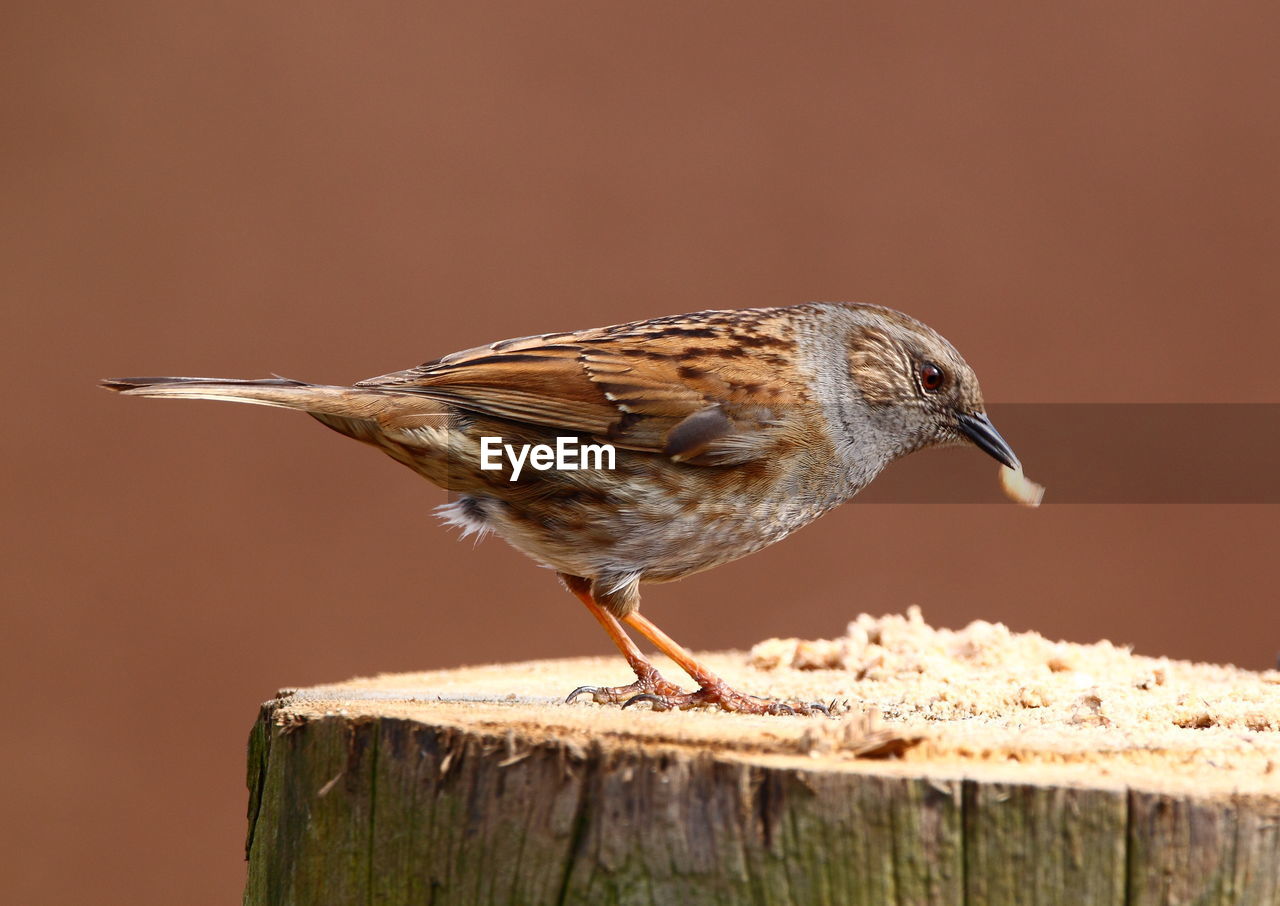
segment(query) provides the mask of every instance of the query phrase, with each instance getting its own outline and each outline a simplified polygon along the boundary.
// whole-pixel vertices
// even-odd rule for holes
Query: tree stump
[[[1211,681],[1195,686],[1207,698],[1153,718],[1159,729],[1118,725],[1108,695],[1089,685],[1081,720],[1062,718],[1061,740],[998,718],[931,718],[927,690],[882,694],[874,711],[854,702],[842,717],[763,717],[563,703],[563,695],[582,682],[626,682],[625,665],[618,658],[546,661],[389,676],[284,692],[263,707],[250,739],[247,904],[1069,904],[1280,903],[1280,710],[1253,716],[1258,728],[1203,726],[1194,709],[1209,700]],[[759,694],[814,699],[833,688],[862,693],[875,681],[837,666],[805,670],[770,661],[772,654],[711,654],[707,660],[738,688]],[[1187,704],[1176,685],[1199,669],[1265,709],[1280,701],[1280,676],[1161,661],[1163,686],[1154,692]],[[1033,689],[1031,703],[997,702],[1013,715],[1051,708],[1055,687]]]

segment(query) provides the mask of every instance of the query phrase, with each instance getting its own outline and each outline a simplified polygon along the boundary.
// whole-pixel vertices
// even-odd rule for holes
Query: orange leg
[[[590,695],[598,703],[616,703],[629,701],[642,694],[665,696],[678,696],[682,694],[678,686],[665,680],[627,634],[617,619],[592,598],[589,584],[580,578],[560,574],[567,588],[580,599],[609,635],[637,676],[636,682],[627,686],[615,687],[582,686],[574,690],[566,699],[567,703],[573,702],[579,695]]]
[[[783,702],[757,698],[734,691],[720,678],[701,664],[693,655],[636,610],[623,619],[676,663],[698,683],[699,691],[686,694],[642,693],[626,701],[624,707],[641,702],[649,702],[655,710],[682,709],[711,705],[729,711],[763,714],[830,714],[829,709],[820,703]]]

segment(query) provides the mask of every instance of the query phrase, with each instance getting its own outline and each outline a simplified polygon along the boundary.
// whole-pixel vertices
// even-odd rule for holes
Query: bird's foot
[[[664,679],[655,668],[651,667],[642,671],[637,671],[637,680],[629,685],[616,687],[600,687],[587,685],[579,687],[569,694],[566,699],[566,704],[574,702],[578,697],[589,695],[597,704],[607,704],[630,703],[643,696],[669,697],[678,698],[684,695],[679,686]]]
[[[655,711],[711,707],[730,712],[749,714],[782,715],[808,715],[819,714],[830,716],[832,708],[820,702],[788,702],[760,698],[735,691],[720,680],[714,680],[693,693],[675,694],[665,694],[648,692],[635,695],[623,703],[624,708],[648,702]]]

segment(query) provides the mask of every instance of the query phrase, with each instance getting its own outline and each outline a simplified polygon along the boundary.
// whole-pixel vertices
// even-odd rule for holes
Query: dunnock
[[[440,515],[467,534],[493,532],[544,566],[552,567],[610,635],[638,677],[625,687],[580,687],[568,699],[589,694],[596,702],[649,703],[657,709],[706,705],[750,713],[811,713],[821,705],[766,700],[735,692],[639,612],[640,583],[671,581],[733,560],[773,543],[855,495],[894,459],[921,448],[971,442],[1011,469],[1019,466],[1014,453],[988,420],[975,374],[955,349],[934,330],[896,311],[870,305],[814,303],[782,308],[699,312],[588,330],[505,340],[345,387],[316,385],[279,378],[247,381],[173,377],[113,379],[102,384],[129,395],[228,400],[303,410],[334,430],[371,444],[452,493]],[[623,629],[624,623],[641,633],[691,676],[699,688],[688,694],[662,677]],[[581,452],[581,462],[555,454]]]

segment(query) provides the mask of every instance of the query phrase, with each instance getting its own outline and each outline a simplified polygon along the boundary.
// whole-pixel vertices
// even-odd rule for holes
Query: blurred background
[[[1280,69],[1276,4],[1077,3],[1059,4],[539,3],[295,4],[8,4],[1,18],[0,265],[10,395],[5,423],[4,759],[3,900],[13,903],[227,903],[243,882],[244,744],[259,703],[280,688],[375,673],[612,651],[608,639],[552,578],[498,541],[459,544],[429,512],[445,496],[400,466],[295,414],[246,406],[119,399],[93,386],[98,377],[145,373],[354,381],[495,339],[709,308],[781,305],[817,299],[871,301],[905,310],[937,328],[965,353],[995,403],[1280,402],[1274,349],[1280,332]],[[1058,638],[1131,644],[1141,653],[1269,668],[1277,657],[1277,512],[1273,506],[852,504],[768,551],[646,595],[646,613],[692,648],[744,647],[769,636],[833,637],[857,612],[897,612],[916,602],[937,626],[987,619]],[[977,451],[944,454],[995,472]]]

